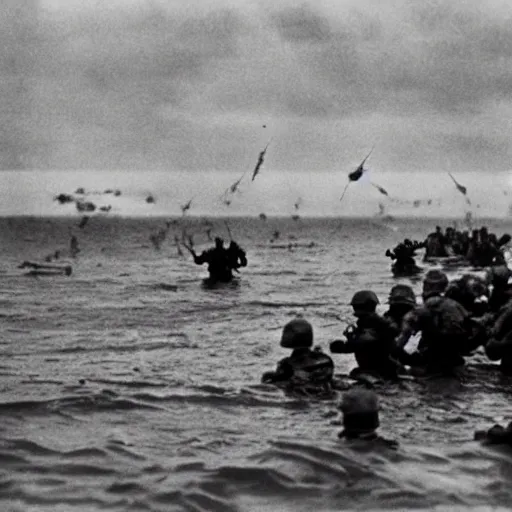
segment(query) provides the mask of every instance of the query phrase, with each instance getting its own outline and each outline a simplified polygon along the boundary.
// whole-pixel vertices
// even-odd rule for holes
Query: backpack
[[[467,323],[469,316],[467,312],[458,302],[446,297],[433,297],[426,300],[425,306],[430,312],[432,320],[433,334],[442,339],[447,339],[454,338],[459,340],[467,336]]]

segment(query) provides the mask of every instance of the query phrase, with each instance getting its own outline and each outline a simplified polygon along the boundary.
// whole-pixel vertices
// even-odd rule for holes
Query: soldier
[[[390,357],[394,340],[400,331],[395,327],[391,321],[378,315],[376,308],[379,302],[375,292],[368,290],[361,290],[354,295],[351,302],[357,322],[355,326],[349,325],[344,332],[347,340],[334,340],[330,346],[331,353],[354,353],[358,368],[350,374],[354,376],[361,373],[368,373],[377,377],[393,379],[397,377],[397,373],[400,368],[396,361]]]
[[[262,383],[271,383],[284,386],[286,390],[308,395],[330,395],[332,391],[332,379],[334,371],[334,365],[332,359],[318,348],[311,350],[313,343],[313,329],[310,323],[302,318],[298,317],[284,325],[280,345],[285,348],[292,349],[292,354],[279,362],[275,371],[271,372],[265,372],[262,377]]]
[[[423,305],[414,309],[404,317],[401,331],[396,340],[397,348],[401,351],[412,335],[421,331],[421,339],[418,346],[419,357],[418,362],[428,373],[449,372],[456,367],[465,364],[461,354],[466,351],[468,333],[470,329],[469,313],[457,302],[443,295],[448,285],[448,279],[445,273],[438,270],[431,270],[427,274],[423,283]]]
[[[212,282],[228,282],[232,280],[233,276],[230,264],[228,252],[224,246],[224,241],[219,237],[215,237],[215,247],[202,252],[199,256],[195,254],[192,248],[187,246],[193,257],[196,264],[200,265],[204,263],[208,264],[209,277]]]
[[[412,288],[407,285],[399,284],[392,287],[388,300],[389,308],[384,314],[383,317],[391,320],[396,327],[399,332],[401,329],[403,319],[406,314],[416,307],[417,303],[415,294]]]
[[[342,401],[339,407],[343,415],[343,423],[344,429],[338,435],[339,438],[343,438],[350,441],[357,440],[376,442],[387,447],[395,448],[399,445],[396,441],[384,439],[377,434],[377,430],[380,424],[379,417],[379,408],[378,397],[374,391],[363,388],[354,388],[344,394]]]

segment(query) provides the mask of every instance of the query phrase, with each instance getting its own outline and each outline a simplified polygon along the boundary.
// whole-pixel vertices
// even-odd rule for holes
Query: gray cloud
[[[281,37],[286,40],[294,42],[322,42],[330,39],[330,29],[329,24],[324,17],[314,12],[311,7],[307,5],[299,7],[292,7],[276,13],[272,17],[274,22]]]
[[[147,0],[123,8],[121,2],[110,8],[45,9],[42,0],[5,0],[0,11],[0,110],[0,168],[121,168],[246,169],[272,134],[276,138],[266,163],[278,169],[338,168],[341,160],[358,158],[374,140],[380,141],[375,155],[383,167],[427,169],[448,165],[476,169],[509,167],[511,133],[508,119],[512,109],[512,23],[496,9],[472,4],[457,5],[436,1],[421,4],[406,0],[392,10],[359,3],[330,6],[322,3],[255,8],[253,4],[218,2],[207,10]]]

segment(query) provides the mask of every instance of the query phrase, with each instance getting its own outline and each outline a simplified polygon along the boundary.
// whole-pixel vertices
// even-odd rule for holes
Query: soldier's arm
[[[386,338],[396,338],[400,333],[400,329],[394,321],[388,317],[384,316],[379,318],[380,329],[381,329]]]
[[[206,262],[208,262],[209,252],[210,251],[203,251],[199,256],[192,252],[193,257],[196,264],[202,264]]]
[[[285,381],[289,379],[293,376],[293,369],[286,357],[278,363],[277,367],[275,372],[268,372],[266,375],[267,378],[263,382],[276,382]]]
[[[420,330],[420,326],[421,318],[424,314],[423,308],[419,308],[421,309],[413,310],[406,314],[402,322],[402,326],[400,334],[396,337],[395,341],[397,348],[401,349],[404,347],[411,336]]]
[[[240,262],[239,266],[242,267],[243,267],[247,266],[247,262],[248,263],[245,251],[241,250],[239,258],[240,258]]]
[[[512,327],[512,309],[511,305],[507,305],[506,307],[501,310],[499,315],[491,329],[491,334],[498,339],[506,334]]]
[[[346,353],[344,354],[353,353],[354,351],[354,347],[352,343],[352,345],[348,342],[344,340],[336,340],[332,342],[331,341],[330,348],[331,353]]]

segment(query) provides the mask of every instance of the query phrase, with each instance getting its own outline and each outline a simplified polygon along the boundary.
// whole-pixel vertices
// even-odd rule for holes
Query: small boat
[[[25,268],[31,269],[24,275],[35,276],[48,276],[63,275],[70,276],[72,273],[72,265],[52,265],[46,264],[27,261],[24,261],[17,267],[22,269]]]

